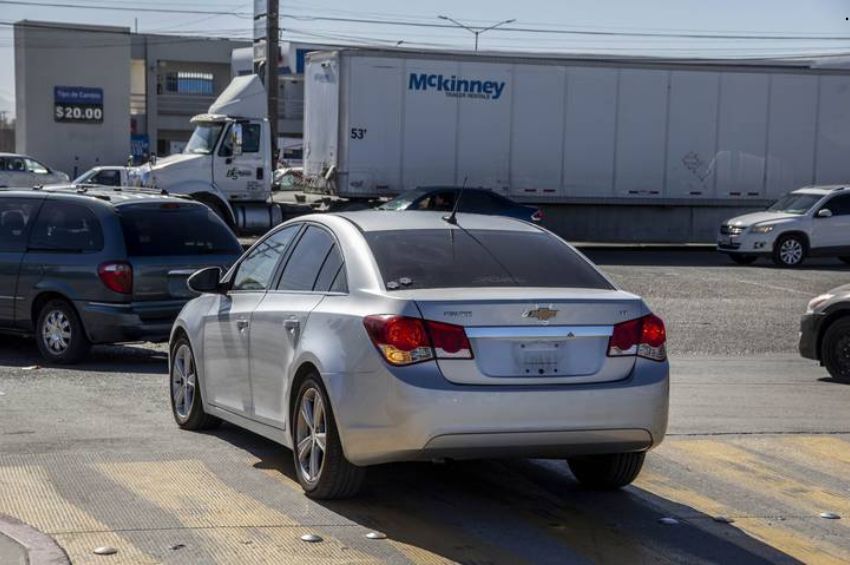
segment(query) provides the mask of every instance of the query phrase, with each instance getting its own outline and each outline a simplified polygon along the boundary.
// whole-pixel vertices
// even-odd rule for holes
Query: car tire
[[[779,238],[774,246],[773,255],[773,261],[777,266],[792,268],[800,266],[806,258],[807,250],[807,246],[805,241],[801,236],[791,234],[784,235]]]
[[[596,490],[615,490],[628,485],[636,479],[642,468],[645,458],[645,452],[624,453],[573,457],[567,460],[570,470],[581,485]]]
[[[365,469],[351,464],[345,457],[332,410],[327,395],[318,375],[314,373],[308,376],[299,387],[293,411],[292,420],[293,458],[298,480],[308,497],[321,500],[347,498],[356,495],[361,489],[366,473]],[[321,446],[320,437],[324,437],[324,451]]]
[[[52,299],[42,306],[39,312],[36,323],[36,342],[41,355],[48,363],[65,365],[79,363],[87,356],[91,348],[91,344],[76,310],[71,303],[63,299]]]
[[[170,360],[169,385],[172,413],[175,421],[182,430],[199,431],[213,429],[219,426],[222,421],[218,418],[208,414],[204,411],[201,387],[193,350],[188,339],[184,334],[175,339],[170,348]]]
[[[750,265],[754,263],[759,257],[752,255],[729,254],[730,259],[735,263],[739,265]]]
[[[823,336],[821,347],[821,360],[832,378],[839,382],[850,384],[850,316],[836,320],[828,326]]]

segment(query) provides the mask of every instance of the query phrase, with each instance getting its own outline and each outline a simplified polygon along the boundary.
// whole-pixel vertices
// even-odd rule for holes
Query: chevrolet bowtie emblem
[[[544,322],[556,317],[559,311],[554,309],[543,307],[537,307],[537,308],[529,310],[523,313],[523,318],[534,318]]]

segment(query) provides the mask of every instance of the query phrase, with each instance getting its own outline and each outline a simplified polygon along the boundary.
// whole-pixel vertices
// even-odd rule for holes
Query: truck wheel
[[[365,469],[352,464],[345,458],[332,410],[326,394],[317,374],[312,374],[305,379],[299,389],[292,420],[293,454],[295,467],[298,480],[308,497],[315,499],[334,499],[351,497],[357,494],[361,487],[365,476]]]
[[[828,372],[833,379],[840,382],[850,384],[850,318],[842,318],[834,322],[827,328],[822,341],[821,358]]]
[[[597,490],[613,490],[621,488],[633,482],[641,471],[645,458],[645,452],[626,453],[584,456],[571,458],[567,460],[570,469],[575,477],[583,486]]]
[[[232,230],[234,230],[234,226],[229,213],[227,211],[222,204],[210,197],[203,195],[193,195],[192,198],[197,201],[204,204],[208,207]]]
[[[758,257],[754,255],[729,254],[729,256],[734,263],[741,265],[751,265],[756,261]]]
[[[54,299],[47,302],[39,312],[36,327],[36,340],[38,348],[42,356],[48,363],[63,364],[74,364],[80,362],[89,352],[91,345],[76,310],[68,301],[61,299]]]
[[[773,256],[774,263],[779,266],[792,268],[800,266],[805,259],[807,251],[805,241],[798,235],[791,234],[781,236],[774,245]]]

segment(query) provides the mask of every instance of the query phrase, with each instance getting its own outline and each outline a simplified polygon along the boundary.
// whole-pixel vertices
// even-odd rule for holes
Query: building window
[[[212,96],[214,93],[214,77],[212,73],[175,71],[166,73],[165,78],[165,92],[188,95]]]

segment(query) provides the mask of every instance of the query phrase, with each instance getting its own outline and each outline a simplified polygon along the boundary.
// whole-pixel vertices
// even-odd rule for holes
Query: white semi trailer
[[[694,241],[711,238],[719,220],[738,210],[759,206],[791,189],[811,183],[850,182],[850,71],[818,68],[811,62],[744,63],[731,61],[621,60],[577,60],[469,54],[353,49],[308,54],[305,82],[305,175],[309,183],[344,198],[371,198],[394,194],[420,186],[461,185],[488,187],[521,201],[548,204],[547,218],[570,237],[599,240]]]

